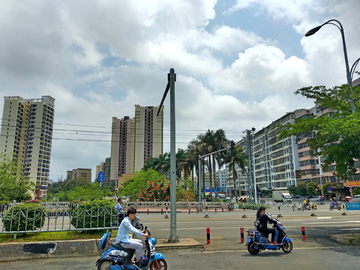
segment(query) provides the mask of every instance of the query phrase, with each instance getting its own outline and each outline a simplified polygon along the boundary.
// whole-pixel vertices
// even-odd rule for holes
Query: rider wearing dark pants
[[[268,236],[271,232],[271,243],[273,244],[277,244],[275,241],[275,229],[269,228],[267,227],[267,223],[269,222],[275,224],[273,225],[277,225],[277,221],[274,220],[269,218],[268,215],[265,214],[265,207],[261,206],[257,212],[257,219],[258,219],[260,224],[257,230]]]

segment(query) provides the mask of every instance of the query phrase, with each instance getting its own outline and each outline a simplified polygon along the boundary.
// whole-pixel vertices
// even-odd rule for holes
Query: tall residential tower
[[[159,108],[151,106],[143,107],[139,105],[135,105],[135,117],[131,119],[127,116],[121,119],[113,117],[112,124],[111,162],[110,180],[118,180],[119,177],[125,174],[132,174],[142,169],[146,160],[150,157],[156,158],[163,153],[163,109],[160,113],[158,117],[156,116]]]
[[[33,197],[38,199],[47,196],[47,186],[49,178],[50,162],[53,129],[54,109],[54,103],[55,99],[50,96],[43,96],[37,99],[26,99],[16,96],[5,97],[1,131],[0,140],[0,152],[6,155],[8,158],[17,160],[17,166],[21,174],[36,184],[35,194],[32,194]]]

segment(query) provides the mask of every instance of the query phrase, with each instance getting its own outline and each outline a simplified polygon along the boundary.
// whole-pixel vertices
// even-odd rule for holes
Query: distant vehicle
[[[291,195],[287,192],[273,191],[273,200],[276,202],[286,202],[291,200],[292,199]]]
[[[360,195],[355,195],[352,199],[353,202],[360,202]]]
[[[317,202],[322,202],[326,200],[324,196],[315,196],[311,199],[314,200]]]
[[[218,194],[218,198],[223,199],[227,198],[226,197],[226,195],[224,194]]]

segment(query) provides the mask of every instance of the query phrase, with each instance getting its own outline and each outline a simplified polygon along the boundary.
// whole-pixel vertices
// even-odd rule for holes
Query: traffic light
[[[224,150],[223,152],[224,147],[221,143],[220,148],[220,150],[222,150],[220,153],[220,158],[224,158]]]
[[[234,152],[235,144],[233,140],[231,141],[230,142],[230,156],[233,156],[234,154]]]

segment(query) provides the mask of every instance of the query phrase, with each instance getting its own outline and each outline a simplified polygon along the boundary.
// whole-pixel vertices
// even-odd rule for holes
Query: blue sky
[[[339,20],[344,25],[350,65],[360,57],[358,46],[360,39],[357,17],[360,11],[360,2],[356,0],[238,0],[231,1],[201,0],[168,1],[164,0],[141,1],[121,0],[92,0],[91,6],[87,0],[38,1],[25,1],[0,0],[0,30],[2,38],[0,45],[0,92],[2,96],[20,96],[24,98],[38,98],[46,94],[55,98],[55,119],[50,178],[54,180],[66,176],[66,171],[76,168],[92,168],[95,176],[95,166],[110,156],[111,124],[112,117],[134,116],[135,104],[143,106],[158,106],[167,82],[167,74],[172,67],[177,74],[176,90],[177,136],[177,148],[186,148],[190,140],[209,129],[224,129],[229,139],[237,141],[242,138],[244,130],[254,127],[259,130],[290,111],[313,106],[313,101],[294,95],[295,90],[305,86],[325,85],[329,87],[346,83],[345,68],[340,33],[334,26],[326,25],[315,35],[305,39],[304,34],[310,29],[332,18]],[[169,102],[165,101],[164,150],[169,152]]]

